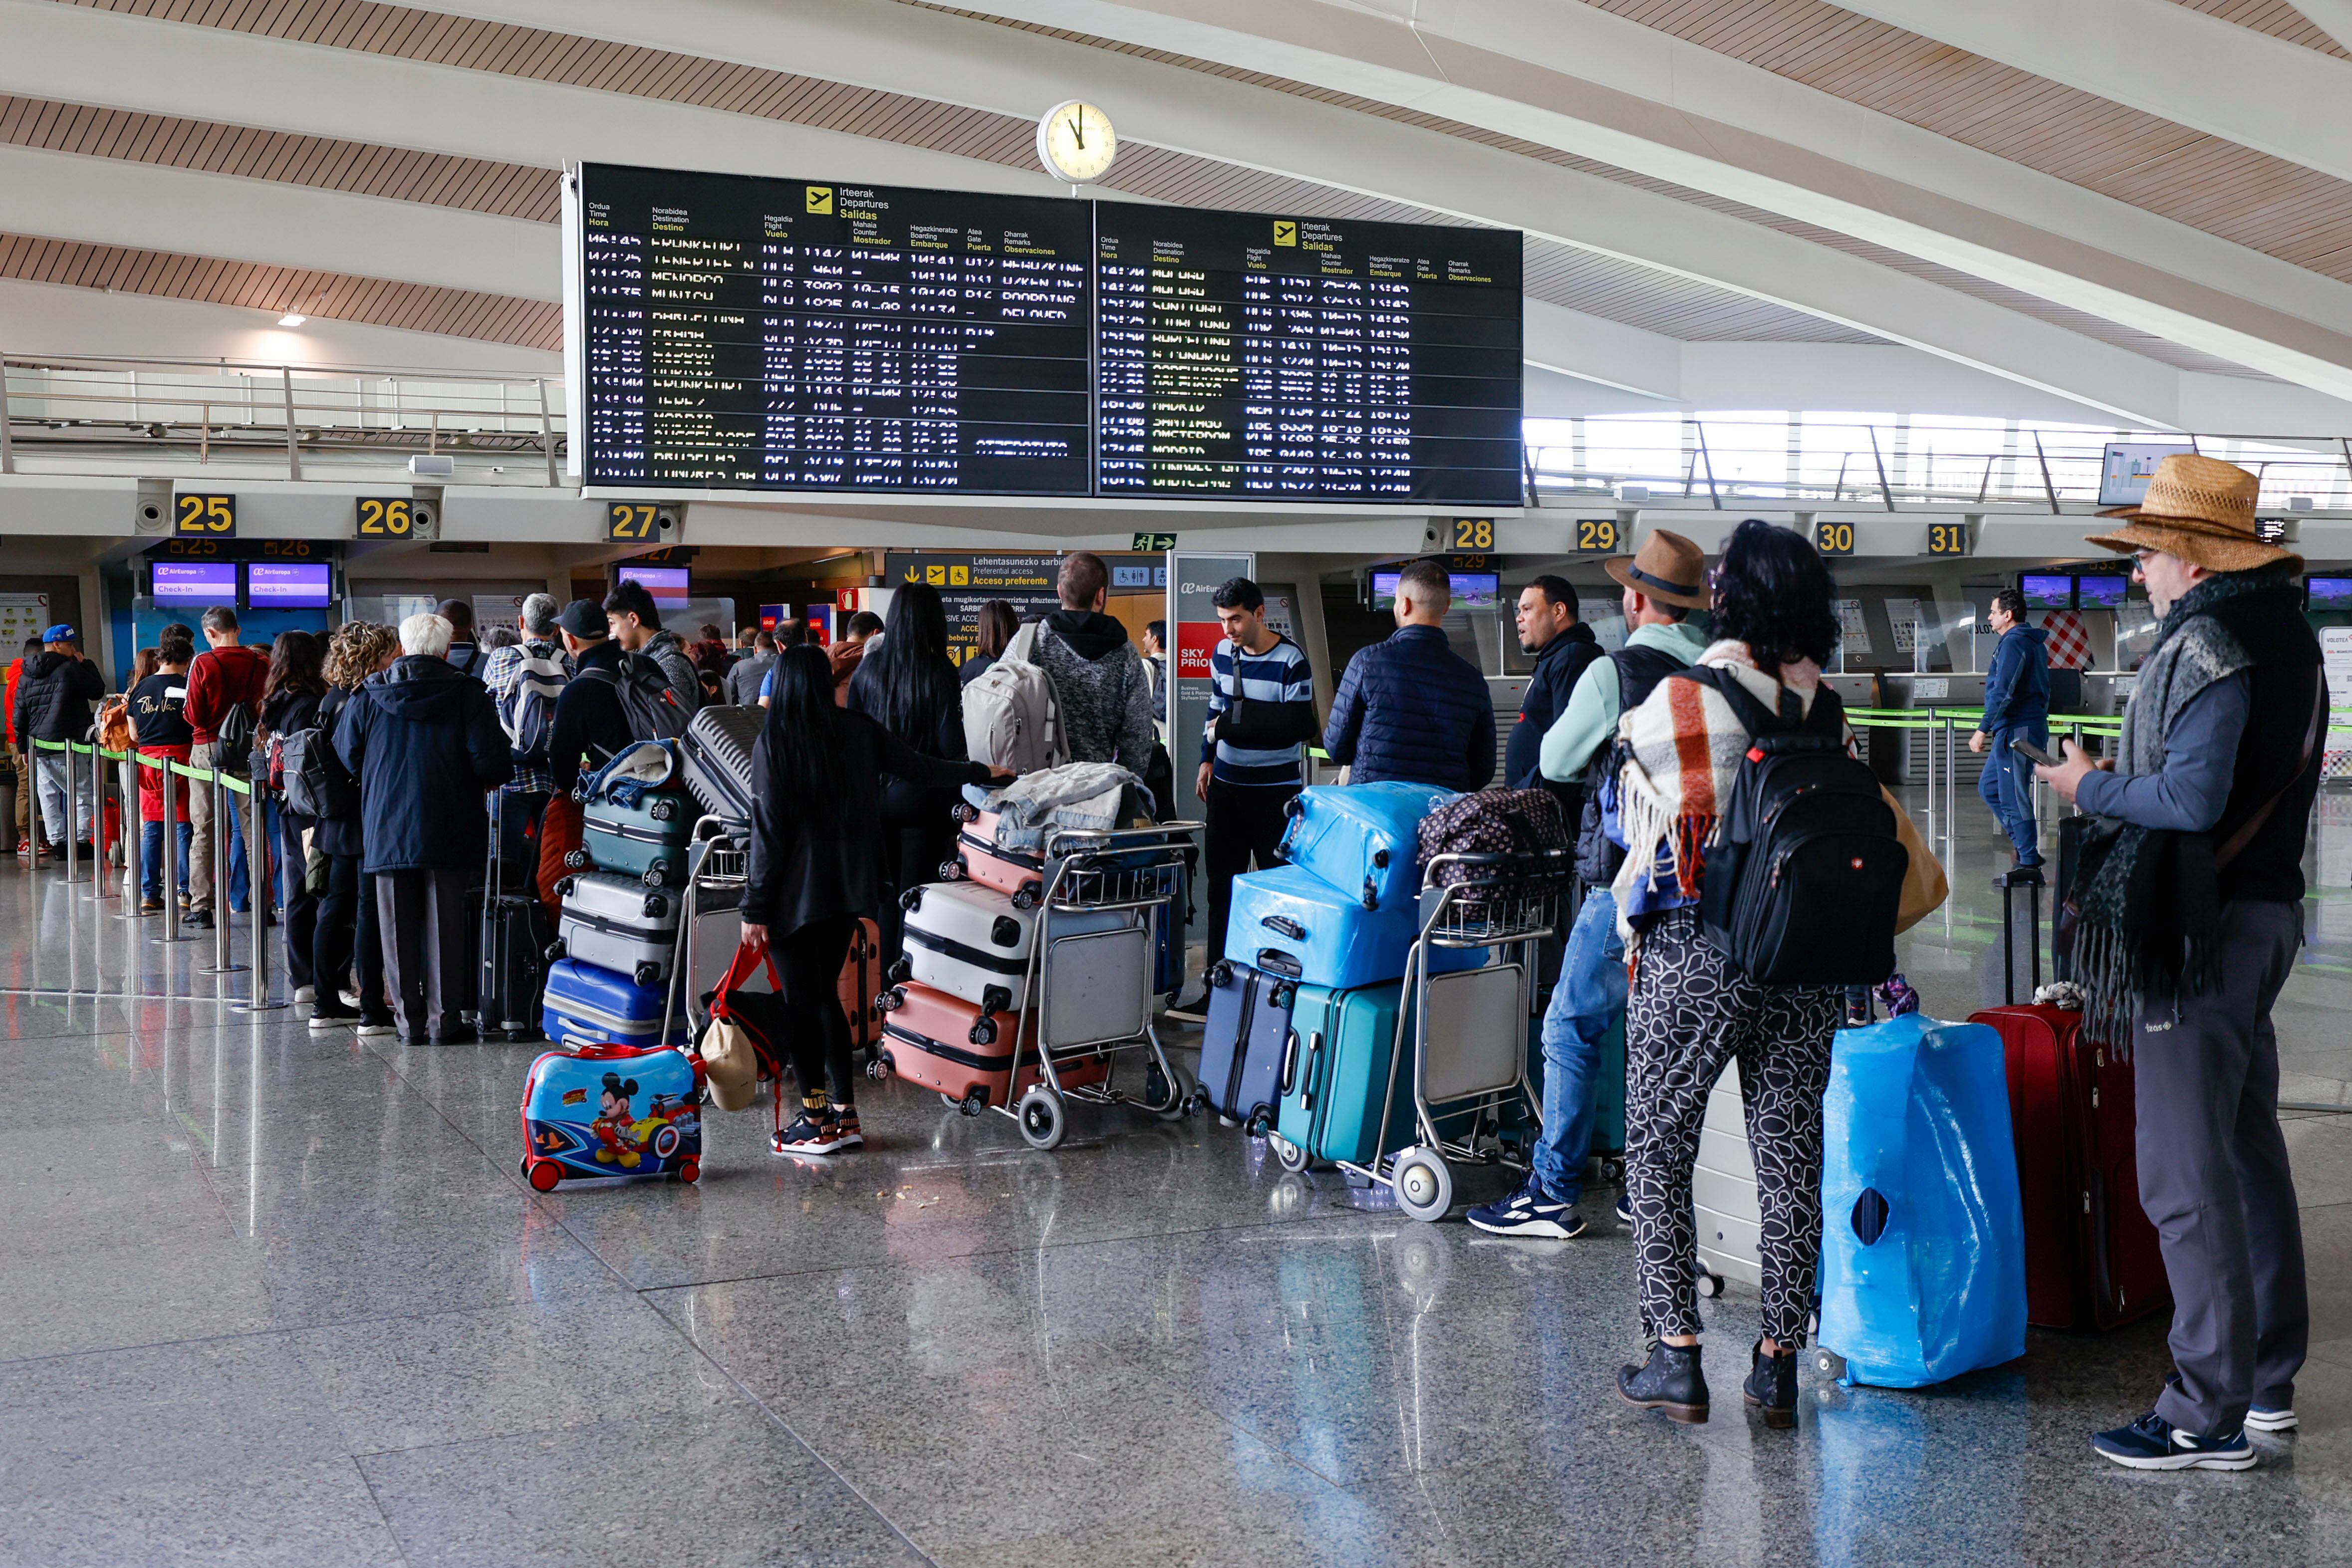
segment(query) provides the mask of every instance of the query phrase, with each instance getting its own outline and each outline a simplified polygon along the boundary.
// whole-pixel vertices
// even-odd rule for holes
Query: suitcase
[[[600,872],[582,872],[566,879],[561,889],[562,902],[558,934],[562,954],[629,977],[640,987],[659,988],[670,978],[677,952],[678,926],[684,900],[683,892],[650,888],[637,879]]]
[[[1209,970],[1206,1014],[1199,1068],[1200,1096],[1223,1117],[1244,1124],[1253,1136],[1261,1134],[1275,1123],[1283,1093],[1283,1070],[1288,1058],[1297,976],[1221,961]]]
[[[1402,995],[1401,984],[1392,980],[1358,988],[1338,989],[1306,984],[1296,985],[1291,1011],[1290,1044],[1281,1077],[1285,1085],[1274,1129],[1288,1149],[1279,1151],[1284,1163],[1295,1169],[1310,1160],[1364,1163],[1417,1142],[1409,1085],[1400,1084],[1384,1136],[1379,1123],[1390,1080]]]
[[[1359,894],[1337,889],[1303,867],[1285,866],[1237,875],[1233,884],[1225,947],[1226,954],[1252,967],[1297,973],[1305,982],[1336,992],[1400,978],[1419,928],[1415,899],[1391,900],[1376,910],[1365,909]],[[1432,973],[1479,967],[1487,957],[1485,949],[1431,949]]]
[[[521,1107],[524,1175],[534,1189],[547,1193],[565,1179],[668,1176],[690,1183],[698,1179],[701,1150],[700,1077],[695,1061],[679,1049],[592,1044],[574,1049],[556,1049],[539,1055],[529,1070]]]
[[[752,754],[768,712],[755,705],[709,705],[698,710],[678,743],[679,773],[688,790],[705,813],[722,818],[739,832],[749,828],[753,810]]]
[[[568,957],[551,964],[545,984],[541,1029],[550,1041],[572,1044],[684,1045],[688,1037],[685,1007],[672,1008],[671,1031],[667,1040],[658,1039],[667,1000],[665,988],[638,986],[630,977]]]
[[[892,984],[912,980],[993,1012],[1020,1010],[1027,1004],[1029,970],[1034,937],[1042,925],[1056,939],[1125,928],[1135,923],[1132,911],[1044,914],[1034,909],[1016,909],[1007,895],[979,883],[957,881],[919,886],[902,895],[904,955],[887,974]]]
[[[608,873],[639,878],[646,886],[680,885],[687,873],[687,843],[695,815],[689,799],[673,791],[647,792],[634,807],[603,798],[585,806],[582,848],[567,857],[566,865],[575,871],[591,867]]]
[[[1045,862],[1042,855],[998,846],[993,838],[997,816],[962,803],[954,809],[959,825],[954,859],[941,866],[940,876],[947,880],[971,880],[1007,895],[1022,909],[1034,907],[1042,895],[1045,878]]]
[[[1328,885],[1359,898],[1366,910],[1410,904],[1419,891],[1418,832],[1420,821],[1434,805],[1452,797],[1453,792],[1435,786],[1393,781],[1359,785],[1311,786],[1294,796],[1285,808],[1290,818],[1279,847],[1287,863],[1307,868]]]
[[[1008,1012],[987,1013],[973,1005],[929,987],[911,983],[891,988],[884,996],[883,1050],[894,1074],[953,1101],[969,1101],[976,1094],[984,1105],[1008,1106],[1040,1079],[1034,1029],[1024,1031],[1020,1016]],[[1090,1052],[1056,1059],[1056,1069],[1065,1084],[1075,1088],[1101,1082],[1108,1078],[1109,1058]]]
[[[479,959],[474,994],[478,1026],[485,1037],[526,1040],[539,1034],[541,1004],[553,941],[543,903],[532,893],[492,893],[485,897],[479,937]]]
[[[884,984],[880,964],[880,942],[878,925],[874,920],[860,918],[854,931],[837,984],[838,999],[849,1024],[852,1049],[875,1052],[880,1042],[882,1013],[877,1000]]]
[[[1744,1115],[1744,1100],[1737,1059],[1726,1063],[1707,1099],[1693,1175],[1692,1190],[1699,1268],[1703,1270],[1702,1294],[1719,1294],[1721,1279],[1738,1279],[1755,1289],[1761,1287],[1760,1244],[1761,1219],[1755,1172]]]
[[[2080,1012],[2014,1003],[1973,1014],[1969,1021],[1990,1026],[2002,1037],[2024,1226],[2028,1321],[2036,1327],[2110,1329],[2168,1307],[2171,1298],[2157,1235],[2139,1203],[2136,1153],[2136,1101],[2132,1067],[2082,1035]],[[2032,900],[2032,928],[2038,934],[2040,883],[2021,881]],[[2004,926],[2014,889],[2003,873]],[[2004,975],[2013,986],[2012,955],[2004,943]],[[2033,971],[2039,980],[2038,941]]]

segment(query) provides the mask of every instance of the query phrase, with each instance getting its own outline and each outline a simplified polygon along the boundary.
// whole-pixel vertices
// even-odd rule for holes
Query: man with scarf
[[[2299,558],[2256,537],[2256,476],[2218,460],[2182,453],[2163,459],[2140,506],[2111,511],[2128,524],[2090,543],[2133,555],[2160,626],[2138,674],[2116,760],[2095,765],[2070,742],[2063,765],[2035,770],[2062,795],[2095,816],[2068,909],[2087,1034],[2134,1062],[2141,1204],[2157,1230],[2175,1304],[2169,1342],[2176,1367],[2148,1415],[2093,1438],[2100,1455],[2132,1468],[2249,1468],[2256,1459],[2246,1431],[2294,1428],[2293,1384],[2306,1352],[2308,1312],[2297,1202],[2277,1112],[2279,1066],[2271,1011],[2303,939],[2303,853],[2320,772],[2327,696],[2318,646],[2300,610]]]

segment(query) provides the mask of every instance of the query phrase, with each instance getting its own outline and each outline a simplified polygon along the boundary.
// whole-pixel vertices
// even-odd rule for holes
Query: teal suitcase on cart
[[[1385,1137],[1378,1125],[1388,1087],[1402,996],[1401,983],[1389,981],[1348,990],[1297,984],[1292,1006],[1292,1041],[1279,1082],[1282,1094],[1274,1129],[1284,1143],[1276,1152],[1286,1168],[1300,1169],[1309,1161],[1368,1163],[1376,1156],[1417,1142],[1409,1083],[1400,1082]]]
[[[597,799],[585,807],[582,847],[571,857],[573,869],[593,868],[609,874],[635,877],[650,887],[680,886],[686,881],[688,841],[697,812],[689,799],[674,791],[646,792],[633,806],[609,799]]]

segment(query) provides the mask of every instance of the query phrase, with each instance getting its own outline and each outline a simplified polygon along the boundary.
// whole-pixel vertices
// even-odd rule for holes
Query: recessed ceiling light
[[[282,327],[298,328],[305,324],[308,319],[306,315],[295,310],[289,310],[278,319],[278,324]]]

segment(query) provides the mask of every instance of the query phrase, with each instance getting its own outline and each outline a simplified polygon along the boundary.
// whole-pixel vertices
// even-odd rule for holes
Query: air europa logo
[[[1212,594],[1220,584],[1196,584],[1188,582],[1180,584],[1180,592],[1186,594]]]

